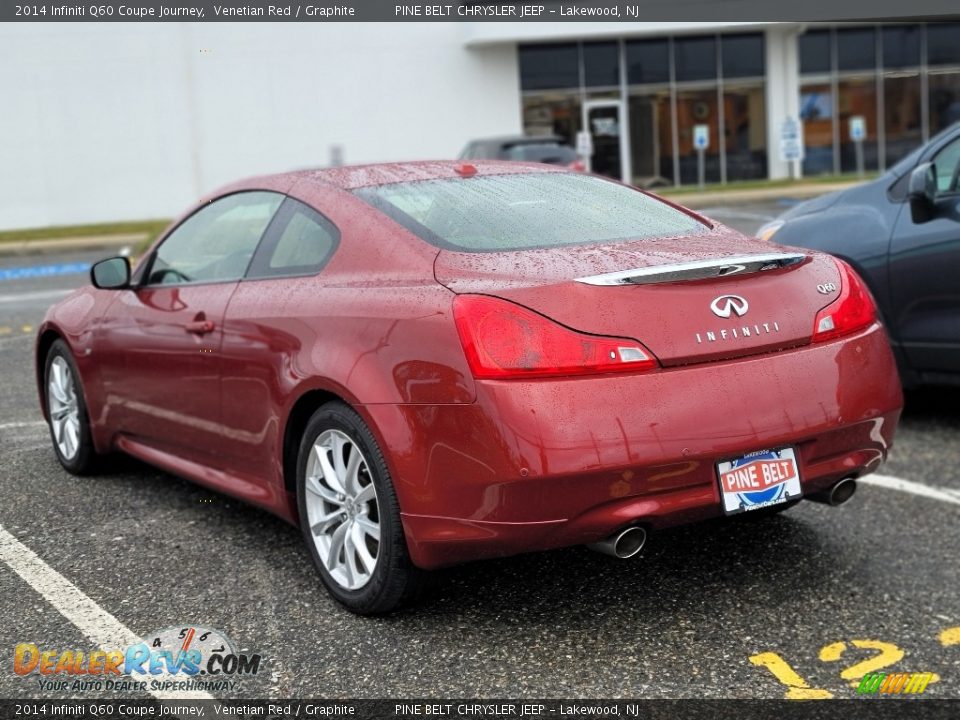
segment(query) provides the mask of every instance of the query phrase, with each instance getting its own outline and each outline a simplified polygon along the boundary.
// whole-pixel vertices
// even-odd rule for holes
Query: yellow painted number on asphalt
[[[877,655],[849,666],[840,672],[841,678],[849,681],[855,688],[866,673],[888,667],[902,660],[905,654],[903,650],[894,644],[875,640],[852,640],[851,644],[857,648],[877,651]],[[848,646],[843,642],[836,642],[820,648],[819,659],[824,662],[834,662],[840,660]]]
[[[833,697],[832,693],[823,689],[813,688],[778,654],[770,652],[765,652],[749,657],[750,662],[755,665],[767,668],[777,680],[788,687],[784,698],[794,700],[828,699]]]
[[[960,626],[949,628],[940,633],[939,640],[944,647],[960,644]]]

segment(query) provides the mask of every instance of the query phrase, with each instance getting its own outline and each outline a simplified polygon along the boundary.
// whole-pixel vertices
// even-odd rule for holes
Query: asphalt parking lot
[[[776,518],[720,522],[655,535],[638,560],[622,562],[578,548],[477,563],[441,572],[421,604],[393,617],[366,620],[347,613],[329,599],[311,566],[297,530],[269,515],[133,461],[121,461],[106,475],[75,479],[58,466],[37,407],[32,362],[34,330],[47,305],[86,279],[77,272],[14,279],[4,268],[84,264],[102,252],[56,256],[0,257],[0,481],[0,527],[90,599],[93,612],[110,613],[102,632],[125,629],[141,638],[161,628],[195,625],[223,630],[242,650],[263,654],[262,669],[224,697],[646,697],[650,698],[855,697],[855,680],[869,670],[937,673],[925,695],[960,698],[960,392],[939,390],[910,394],[895,448],[881,471],[881,484],[862,484],[853,501],[837,509],[806,502]],[[40,689],[36,675],[21,677],[12,672],[13,647],[22,641],[57,650],[89,649],[92,641],[80,630],[97,619],[67,619],[50,599],[56,586],[42,593],[0,561],[0,697],[69,697]],[[707,210],[708,215],[750,232],[783,207],[769,203]],[[93,690],[83,697],[117,697],[117,692]]]

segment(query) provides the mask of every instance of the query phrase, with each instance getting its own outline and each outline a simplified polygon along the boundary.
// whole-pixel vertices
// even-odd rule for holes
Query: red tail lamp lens
[[[830,340],[862,330],[875,322],[877,316],[875,304],[866,286],[854,270],[846,263],[840,260],[836,260],[841,279],[841,292],[837,299],[818,313],[815,319],[812,342],[820,342]]]
[[[569,329],[539,314],[508,301],[487,296],[461,295],[454,299],[454,317],[463,347],[475,378],[500,379],[582,375],[613,372],[632,372],[657,367],[657,362],[649,351],[635,340],[593,336]]]

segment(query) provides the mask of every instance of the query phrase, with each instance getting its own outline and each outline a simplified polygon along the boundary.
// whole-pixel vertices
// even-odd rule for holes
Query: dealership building
[[[553,134],[586,148],[583,130],[590,131],[593,170],[642,185],[683,185],[697,182],[700,152],[707,183],[852,172],[860,156],[866,171],[886,169],[921,142],[960,118],[960,24],[918,22],[828,25],[791,23],[466,22],[462,23],[8,24],[0,27],[0,87],[5,97],[0,122],[0,229],[169,216],[210,190],[239,176],[330,164],[452,157],[471,139],[508,134]],[[791,161],[790,146],[802,129],[803,160]]]

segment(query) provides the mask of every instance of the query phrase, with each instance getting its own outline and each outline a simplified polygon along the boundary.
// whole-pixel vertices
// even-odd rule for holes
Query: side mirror
[[[909,179],[908,192],[912,221],[918,224],[932,220],[935,214],[935,202],[937,190],[936,169],[934,163],[924,163],[917,166],[912,172]]]
[[[113,257],[96,262],[91,268],[91,281],[96,288],[105,289],[123,289],[130,286],[130,277],[131,273],[128,258],[124,257]]]

